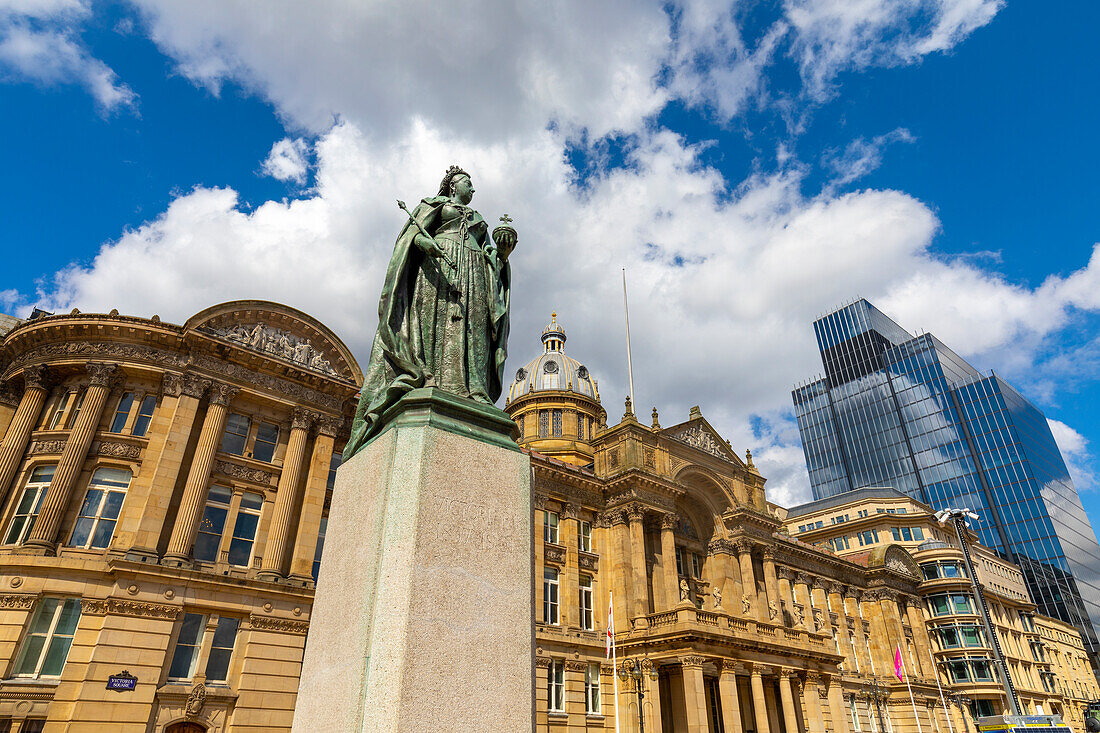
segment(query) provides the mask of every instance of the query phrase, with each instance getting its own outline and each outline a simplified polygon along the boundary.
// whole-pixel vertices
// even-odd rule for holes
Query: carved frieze
[[[271,355],[291,362],[310,370],[334,376],[340,376],[320,350],[315,348],[310,340],[261,323],[247,325],[235,324],[217,328],[203,329],[219,337],[241,344],[250,350]]]
[[[342,400],[338,398],[287,380],[260,373],[235,364],[205,355],[201,355],[196,358],[196,365],[202,369],[234,380],[253,385],[292,397],[297,401],[313,403],[333,412],[339,412],[342,408]]]
[[[215,471],[224,475],[244,481],[266,485],[270,484],[273,479],[273,474],[256,468],[249,467],[223,460],[216,460],[214,468]]]
[[[180,369],[187,367],[191,359],[187,355],[141,345],[113,342],[67,340],[42,345],[28,350],[13,361],[8,371],[13,371],[25,364],[33,364],[56,357],[93,357],[112,358],[119,361],[138,361]]]
[[[9,610],[29,610],[34,608],[38,596],[31,594],[0,594],[0,609]]]
[[[175,620],[180,612],[180,607],[166,604],[160,604],[111,598],[105,599],[81,599],[81,613],[88,615],[104,615],[109,614],[127,616]]]
[[[206,703],[207,691],[204,682],[198,682],[193,687],[188,696],[184,707],[186,715],[193,718],[201,715]]]
[[[249,620],[253,630],[271,631],[306,635],[308,629],[308,622],[299,620],[287,619],[263,615],[251,614]]]
[[[28,455],[46,455],[59,454],[63,452],[66,440],[46,440],[42,441],[36,440],[31,443],[28,449]]]
[[[141,447],[130,443],[110,441],[94,441],[91,445],[89,451],[90,455],[98,455],[137,461],[141,454]]]
[[[580,569],[592,572],[597,572],[598,568],[599,556],[593,553],[588,553],[582,551],[578,553],[578,565]]]
[[[566,560],[566,549],[562,546],[550,543],[544,543],[544,558],[546,562],[559,565],[564,565]]]

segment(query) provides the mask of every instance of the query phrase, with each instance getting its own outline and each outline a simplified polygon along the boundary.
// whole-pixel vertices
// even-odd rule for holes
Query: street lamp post
[[[976,576],[966,536],[966,528],[969,524],[968,519],[978,519],[978,515],[967,509],[947,509],[936,512],[936,517],[941,526],[951,522],[957,536],[969,578],[977,600],[984,628],[1000,670],[1004,687],[1014,716],[1022,715],[1016,692],[1001,647],[999,638],[994,631],[983,589]]]
[[[642,668],[641,660],[625,659],[619,666],[617,673],[620,679],[625,683],[632,681],[638,700],[639,728],[640,733],[645,733],[643,703],[645,695],[644,686],[644,681],[647,676],[655,682],[659,677],[656,668],[651,666],[647,674]]]
[[[871,677],[869,681],[865,683],[862,697],[869,703],[873,702],[879,723],[879,729],[881,733],[886,733],[887,729],[883,718],[881,705],[887,700],[889,695],[888,688],[880,681],[878,677]]]

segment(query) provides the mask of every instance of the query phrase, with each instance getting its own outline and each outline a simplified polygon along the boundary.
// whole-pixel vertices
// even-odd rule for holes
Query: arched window
[[[181,723],[176,723],[166,728],[166,733],[206,733],[206,728],[199,724],[192,722],[179,722]]]
[[[110,543],[132,475],[128,469],[101,467],[95,471],[88,488],[69,544],[74,547],[96,549],[105,549]]]

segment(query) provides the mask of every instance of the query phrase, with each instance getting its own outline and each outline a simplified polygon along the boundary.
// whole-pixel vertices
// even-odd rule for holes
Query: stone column
[[[885,618],[890,641],[888,649],[891,670],[893,666],[895,649],[901,648],[903,661],[907,674],[914,675],[913,665],[907,653],[906,638],[901,620],[901,614],[898,603],[898,597],[894,592],[885,590],[880,592],[879,606]]]
[[[905,596],[906,612],[917,647],[915,654],[923,677],[931,679],[937,676],[929,653],[932,648],[925,618],[922,609],[920,599],[915,596]]]
[[[534,580],[535,592],[535,618],[536,622],[546,623],[544,608],[545,543],[543,537],[543,524],[545,520],[546,498],[533,494],[532,499],[533,507],[532,520],[534,552],[535,556]],[[619,610],[616,606],[616,615]]]
[[[662,585],[666,603],[665,610],[675,607],[679,601],[678,576],[675,558],[675,546],[674,529],[680,521],[675,513],[666,513],[661,516],[661,527]]]
[[[0,508],[6,498],[12,481],[24,456],[31,434],[38,422],[42,408],[48,396],[47,372],[44,366],[33,366],[23,369],[24,389],[22,396],[0,444]]]
[[[132,559],[155,561],[167,511],[170,505],[179,470],[193,429],[200,399],[211,382],[195,376],[165,373],[163,377],[160,403],[155,411],[147,434],[148,442],[141,466],[130,487],[111,545],[112,553],[128,556]]]
[[[614,596],[613,611],[616,622],[616,632],[630,631],[631,626],[630,619],[633,611],[632,592],[633,588],[628,520],[626,513],[621,510],[609,513],[611,544],[611,553],[610,562]]]
[[[681,657],[685,704],[688,728],[687,733],[709,733],[709,726],[702,668],[706,658],[698,656]]]
[[[824,677],[829,689],[827,693],[832,721],[831,733],[850,733],[851,728],[844,702],[842,684],[840,675],[833,675]]]
[[[183,495],[165,557],[172,566],[190,563],[190,555],[202,509],[209,487],[209,481],[228,412],[228,406],[239,389],[223,383],[216,383],[212,388],[208,407],[186,482]]]
[[[779,671],[779,685],[783,709],[784,721],[786,733],[800,733],[797,721],[791,683],[791,678],[795,673],[794,669],[782,668]]]
[[[729,552],[727,559],[727,576],[723,585],[723,611],[733,615],[742,615],[742,603],[741,599],[743,595],[740,564],[738,559],[736,545],[729,541],[725,542]]]
[[[736,676],[737,664],[731,660],[722,660],[720,666],[719,689],[724,731],[714,733],[742,733],[741,715]]]
[[[849,636],[849,629],[847,617],[847,611],[843,595],[843,587],[837,583],[829,583],[827,587],[829,605],[837,613],[837,622],[834,628],[840,652],[844,657],[843,669],[855,672],[855,651],[852,646]]]
[[[860,602],[862,615],[870,624],[870,632],[869,645],[873,659],[873,671],[882,670],[886,671],[892,669],[893,651],[890,645],[889,633],[886,625],[885,612],[878,601],[880,597],[877,592],[868,591],[862,598]]]
[[[805,706],[806,726],[809,733],[823,733],[824,728],[820,704],[819,681],[818,675],[813,672],[807,672],[803,686],[803,699]]]
[[[736,544],[742,584],[742,604],[739,610],[741,614],[757,620],[761,618],[756,590],[756,585],[751,556],[752,544],[746,540],[738,540]]]
[[[646,616],[649,612],[647,567],[645,558],[644,521],[644,510],[640,505],[632,504],[627,510],[629,525],[632,572],[632,590],[633,600],[631,618]]]
[[[829,602],[826,593],[826,581],[815,576],[812,581],[811,598],[813,609],[811,616],[814,622],[812,630],[824,633],[831,634],[833,630],[833,626],[830,614]],[[818,628],[817,619],[821,618],[821,624]]]
[[[756,733],[771,733],[768,720],[768,716],[762,679],[763,667],[758,664],[752,664],[750,668],[750,682],[752,691],[754,715],[756,723]]]
[[[770,546],[765,546],[762,551],[766,600],[768,611],[768,620],[773,623],[782,624],[782,620],[779,616],[780,602],[779,592],[774,559],[775,555],[774,549]]]
[[[91,376],[80,412],[67,440],[54,475],[37,519],[26,542],[26,546],[49,550],[54,548],[63,513],[67,507],[72,489],[88,455],[88,451],[102,415],[111,384],[118,371],[116,364],[90,363],[86,366]]]
[[[301,409],[295,409],[292,419],[292,426],[277,488],[274,511],[260,571],[258,577],[265,580],[274,580],[283,576],[283,560],[290,533],[291,516],[296,500],[305,450],[311,425],[318,416]]]
[[[579,579],[578,552],[578,528],[576,505],[562,503],[559,513],[559,540],[566,551],[565,563],[562,569],[559,593],[561,624],[563,628],[578,627],[580,623],[579,614]],[[593,616],[597,615],[594,608]]]
[[[793,586],[793,591],[795,599],[795,603],[801,607],[801,619],[798,618],[798,614],[796,612],[796,625],[800,628],[806,630],[813,630],[812,613],[808,587],[810,580],[809,576],[805,573],[800,572],[796,574]]]
[[[328,480],[334,447],[335,436],[340,428],[340,420],[332,417],[321,417],[318,421],[306,483],[290,570],[290,578],[301,583],[312,581],[312,568],[316,552],[320,524],[323,516]],[[541,577],[536,584],[541,588]]]

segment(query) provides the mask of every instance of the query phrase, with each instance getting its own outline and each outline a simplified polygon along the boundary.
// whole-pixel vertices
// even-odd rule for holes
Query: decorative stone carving
[[[630,522],[642,521],[645,516],[644,508],[638,504],[631,504],[624,510]]]
[[[535,658],[535,663],[536,667],[544,668],[548,668],[552,660],[548,657],[539,656]]]
[[[683,601],[690,599],[690,590],[689,585],[686,579],[680,578],[679,584],[680,600]]]
[[[0,594],[0,609],[9,610],[29,610],[33,609],[38,597],[37,595],[31,594]]]
[[[91,444],[89,452],[92,455],[97,455],[106,456],[131,460],[139,460],[141,453],[141,446],[123,442],[101,441],[96,441]]]
[[[112,342],[96,342],[67,340],[46,344],[26,351],[10,364],[5,373],[11,373],[26,364],[36,365],[40,362],[56,357],[87,357],[112,358],[122,361],[140,361],[164,367],[186,368],[190,361],[190,357],[184,354],[140,345]],[[213,362],[220,362],[216,359],[209,359]]]
[[[800,604],[793,604],[796,625],[801,627],[805,625],[805,614],[803,606]]]
[[[751,541],[744,539],[736,539],[734,544],[739,554],[746,554],[751,553],[754,545]]]
[[[750,611],[751,607],[751,601],[747,595],[742,595],[742,613],[747,615]]]
[[[679,517],[674,513],[665,513],[660,516],[660,525],[662,530],[675,530],[679,525]]]
[[[42,365],[32,365],[27,367],[23,370],[24,386],[26,390],[32,388],[46,390],[49,388],[49,373],[47,368]]]
[[[217,382],[212,385],[210,400],[211,404],[228,406],[239,391],[239,388],[225,383]]]
[[[319,434],[325,435],[331,437],[336,437],[339,433],[343,423],[343,419],[335,417],[322,415],[317,418],[317,430]]]
[[[774,560],[776,556],[775,548],[769,545],[765,545],[762,549],[761,554],[763,559],[768,560]]]
[[[21,392],[15,388],[13,384],[9,381],[0,386],[0,403],[16,409],[21,399]]]
[[[87,370],[90,376],[89,381],[90,386],[96,386],[109,388],[119,372],[117,364],[109,363],[89,362],[87,365]]]
[[[82,613],[89,615],[104,615],[109,614],[116,615],[174,620],[178,617],[180,610],[179,606],[109,598],[107,599],[82,599],[81,604]]]
[[[319,419],[319,414],[299,408],[296,408],[293,412],[291,424],[292,429],[302,429],[308,431],[313,424]]]
[[[584,661],[574,660],[567,660],[565,663],[565,667],[566,671],[583,672],[587,670],[588,663]]]
[[[706,657],[691,655],[689,656],[681,657],[679,661],[683,667],[700,667],[706,663]]]
[[[251,614],[249,618],[250,624],[253,630],[271,631],[305,635],[308,630],[308,622],[254,614]]]
[[[619,454],[618,449],[612,449],[608,451],[608,460],[610,467],[614,468],[618,467],[619,463]]]
[[[165,396],[187,396],[200,399],[211,385],[212,381],[193,374],[181,374],[166,372],[163,377],[162,384],[162,390]]]
[[[643,447],[643,466],[648,469],[655,469],[655,451],[649,447]]]
[[[271,355],[291,362],[310,370],[334,376],[340,376],[321,352],[314,347],[309,339],[297,336],[262,323],[248,325],[236,324],[219,328],[209,328],[209,332],[224,339],[240,343],[250,350]]]
[[[223,360],[200,354],[195,361],[196,366],[206,371],[272,391],[292,398],[297,402],[311,403],[323,407],[330,412],[338,412],[342,410],[343,402],[341,398],[312,389],[287,380],[260,373]]]
[[[791,582],[794,579],[795,575],[794,571],[790,568],[786,566],[777,566],[776,569],[777,577],[780,579],[784,579]]]
[[[822,610],[818,608],[813,608],[814,631],[821,631],[824,626],[824,618]]]
[[[581,551],[578,554],[578,567],[582,570],[594,572],[598,572],[598,555]]]
[[[769,617],[771,621],[775,621],[779,614],[779,610],[773,601],[769,601],[768,607],[769,611]]]
[[[62,440],[49,440],[45,441],[33,441],[28,449],[28,455],[57,454],[62,454],[66,441]]]
[[[207,696],[207,692],[204,682],[199,682],[194,685],[187,698],[185,705],[185,714],[189,717],[197,717],[201,714],[205,706]]]
[[[547,543],[544,546],[544,558],[546,562],[552,563],[560,565],[564,565],[566,561],[566,549],[559,545]]]
[[[709,430],[700,423],[696,423],[674,433],[665,433],[671,438],[696,449],[702,451],[730,463],[728,448]]]
[[[714,603],[714,609],[722,609],[722,597],[721,588],[715,587],[712,592]]]
[[[577,508],[575,504],[564,502],[560,504],[559,517],[562,519],[577,519]]]
[[[273,474],[262,470],[238,464],[223,460],[216,460],[214,468],[215,471],[227,476],[254,483],[266,485],[270,484],[273,478]]]

